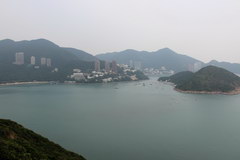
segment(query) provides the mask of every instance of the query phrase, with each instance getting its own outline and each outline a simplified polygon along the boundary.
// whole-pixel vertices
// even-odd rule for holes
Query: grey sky
[[[216,59],[221,61],[240,62],[240,0],[0,0],[0,39],[9,38],[15,40],[26,40],[41,38],[45,38],[65,47],[72,47],[84,50],[92,54],[130,49],[154,51],[164,47],[168,47],[180,53],[183,53],[206,62],[212,59]]]

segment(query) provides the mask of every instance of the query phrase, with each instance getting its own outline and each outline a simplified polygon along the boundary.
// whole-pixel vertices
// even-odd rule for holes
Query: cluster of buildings
[[[15,55],[15,62],[12,63],[18,65],[23,65],[25,64],[24,53],[22,52],[17,52]],[[41,57],[40,60],[40,65],[43,66],[51,67],[52,65],[52,63],[51,58]],[[35,56],[31,56],[30,59],[30,64],[32,65],[36,65],[36,58]]]
[[[135,69],[136,70],[142,70],[142,62],[140,61],[135,61],[131,60],[130,59],[129,64],[130,67]]]
[[[138,71],[131,68],[127,65],[119,64],[118,65],[116,61],[109,62],[105,62],[104,67],[105,68],[101,69],[101,64],[99,60],[96,60],[94,64],[95,64],[95,66],[94,71],[93,71],[90,73],[84,73],[79,69],[73,69],[73,74],[68,77],[72,80],[66,82],[70,83],[68,82],[73,83],[78,82],[89,83],[94,82],[92,83],[101,82],[111,82],[116,81],[133,80],[138,80],[138,79],[135,73]],[[118,71],[119,68],[121,71],[121,73],[119,72]]]
[[[143,70],[144,74],[149,75],[153,75],[153,76],[157,75],[155,76],[168,75],[173,75],[175,72],[173,70],[169,70],[165,67],[163,66],[158,69],[154,68],[146,68]]]
[[[105,61],[104,64],[104,69],[102,69],[102,71],[107,72],[111,72],[116,73],[118,72],[118,68],[117,63],[116,61],[109,62]],[[99,72],[101,71],[101,62],[99,60],[95,60],[94,65],[94,71]]]

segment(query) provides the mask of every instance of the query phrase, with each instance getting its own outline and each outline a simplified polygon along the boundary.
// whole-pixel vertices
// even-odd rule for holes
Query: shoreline
[[[20,85],[24,85],[39,84],[48,84],[52,82],[46,81],[33,81],[31,82],[16,82],[4,83],[0,83],[0,86],[11,86]]]
[[[68,81],[63,82],[49,81],[39,81],[23,82],[14,82],[0,83],[0,87],[3,86],[9,86],[24,85],[40,84],[53,84],[51,83],[56,84],[54,83],[63,84],[68,84],[66,85],[71,84],[102,84],[100,83],[104,84],[107,83],[122,82],[129,82],[144,81],[145,79],[141,80],[135,80],[123,81],[119,81],[103,82],[84,82]]]
[[[174,90],[180,92],[180,93],[193,94],[201,94],[216,95],[239,95],[240,93],[240,88],[238,88],[232,91],[228,92],[215,91],[211,92],[207,91],[186,91],[174,88]]]

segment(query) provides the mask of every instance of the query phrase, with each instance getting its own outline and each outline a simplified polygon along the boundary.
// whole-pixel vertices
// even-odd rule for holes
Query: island
[[[175,90],[180,92],[187,93],[208,94],[227,94],[229,95],[240,94],[240,77],[231,72],[228,71],[222,68],[221,68],[214,66],[208,66],[199,70],[198,72],[194,73],[188,71],[180,72],[176,74],[169,77],[160,77],[158,81],[169,82],[175,85]]]
[[[29,130],[18,124],[17,123],[10,120],[0,119],[0,159],[3,160],[58,160],[85,160],[85,158],[79,155],[64,149],[60,146],[52,142],[38,134],[34,133],[33,131]]]

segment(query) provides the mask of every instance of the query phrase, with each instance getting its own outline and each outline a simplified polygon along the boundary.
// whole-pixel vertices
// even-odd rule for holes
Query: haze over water
[[[170,86],[156,81],[155,77],[147,81],[135,82],[100,84],[54,85],[0,86],[0,93],[1,108],[0,117],[13,120],[61,145],[67,149],[81,154],[89,160],[157,160],[161,159],[182,160],[235,160],[240,158],[239,150],[240,146],[240,95],[231,96],[219,95],[195,95],[178,93]]]

